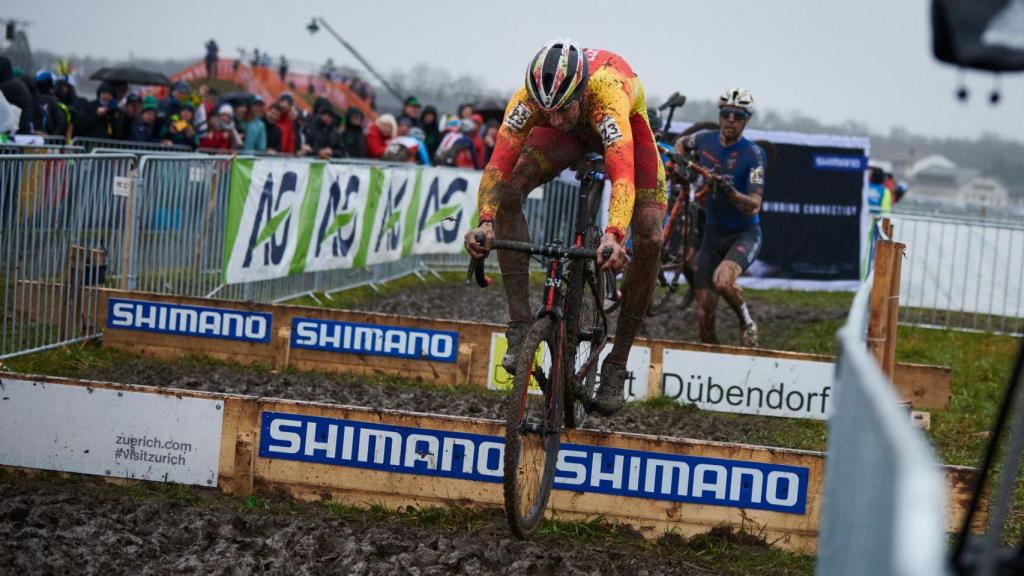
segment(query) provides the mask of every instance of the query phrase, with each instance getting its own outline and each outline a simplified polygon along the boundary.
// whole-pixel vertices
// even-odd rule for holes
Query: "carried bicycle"
[[[617,298],[614,275],[602,272],[595,263],[602,232],[596,222],[601,197],[603,167],[592,159],[576,173],[582,184],[571,247],[556,240],[543,245],[495,239],[491,249],[519,251],[540,259],[546,274],[542,304],[516,356],[512,387],[506,405],[506,440],[504,458],[504,497],[506,514],[512,532],[523,539],[536,529],[544,515],[553,485],[563,423],[568,429],[583,425],[596,392],[599,357],[610,336],[604,301]],[[471,261],[468,276],[474,276],[478,285],[484,287],[490,284],[483,271],[483,260]],[[482,244],[484,239],[479,235],[475,240]],[[610,248],[603,257],[610,257]]]

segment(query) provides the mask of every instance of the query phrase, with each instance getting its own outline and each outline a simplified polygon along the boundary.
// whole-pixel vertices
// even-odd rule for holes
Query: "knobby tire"
[[[557,330],[558,324],[546,317],[534,321],[516,358],[516,369],[506,407],[506,440],[504,456],[504,498],[506,515],[512,532],[519,538],[526,538],[536,529],[543,517],[552,488],[559,449],[563,409],[563,384],[560,367],[561,362]],[[545,371],[543,366],[534,366],[535,352],[543,342],[548,345],[552,365]],[[542,395],[532,395],[528,393],[531,374],[536,371],[548,380]],[[525,431],[522,425],[524,420],[541,428],[543,432]]]

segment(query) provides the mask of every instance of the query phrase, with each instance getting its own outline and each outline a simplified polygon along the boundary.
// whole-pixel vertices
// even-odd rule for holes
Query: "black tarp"
[[[782,280],[855,281],[860,278],[862,219],[864,207],[864,173],[867,163],[864,149],[775,142],[777,158],[772,168],[766,170],[764,196],[761,214],[763,244],[758,260],[750,271],[752,276]]]
[[[939,60],[964,67],[992,71],[1024,71],[1024,3],[1017,0],[932,0],[933,53]]]

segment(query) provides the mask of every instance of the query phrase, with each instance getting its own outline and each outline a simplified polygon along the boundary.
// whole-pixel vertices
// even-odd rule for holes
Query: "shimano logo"
[[[450,362],[457,361],[458,345],[458,332],[443,331],[302,318],[295,317],[292,322],[291,346],[297,348],[348,353]]]
[[[851,171],[862,171],[866,169],[866,158],[859,156],[813,155],[813,164],[815,169],[822,170]]]
[[[808,468],[583,445],[563,444],[557,460],[554,487],[558,489],[741,508],[760,509],[796,514],[805,514],[808,483]],[[285,413],[262,412],[259,456],[334,465],[381,470],[397,473],[426,475],[498,483],[503,479],[504,440],[499,437],[449,431],[403,427]]]
[[[272,314],[208,307],[183,305],[116,298],[110,298],[108,302],[107,327],[112,328],[256,342],[269,342],[272,322]]]

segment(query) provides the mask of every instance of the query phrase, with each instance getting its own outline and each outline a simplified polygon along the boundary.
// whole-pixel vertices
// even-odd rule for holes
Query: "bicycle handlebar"
[[[597,250],[593,249],[574,247],[565,247],[554,245],[537,245],[526,242],[494,239],[492,242],[491,249],[515,251],[544,257],[562,259],[597,259]],[[481,287],[488,287],[492,281],[484,274],[483,259],[477,260],[471,258],[466,283],[469,284],[471,277],[475,277],[476,283]],[[610,258],[613,252],[613,248],[605,248],[602,254],[604,259]],[[474,237],[478,245],[482,245],[486,238],[482,235],[478,234]]]

